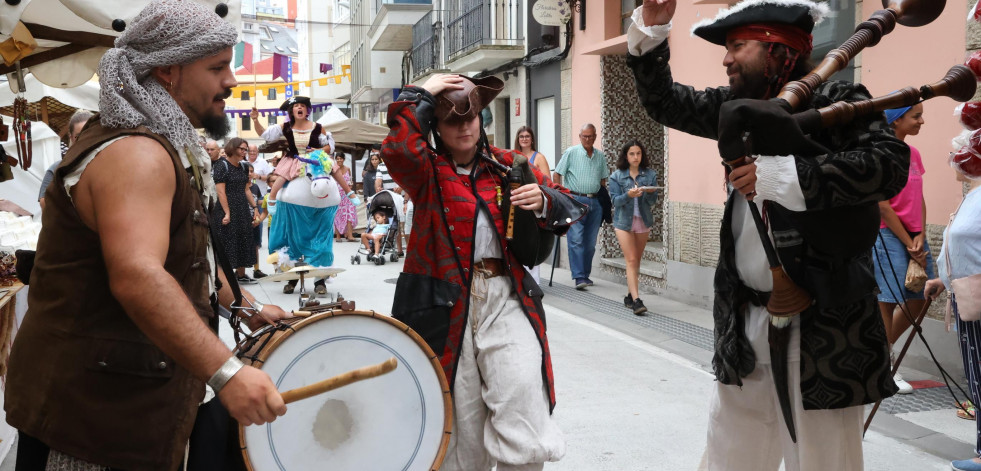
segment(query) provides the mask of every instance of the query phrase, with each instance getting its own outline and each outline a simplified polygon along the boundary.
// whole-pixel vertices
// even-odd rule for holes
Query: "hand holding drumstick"
[[[315,383],[290,390],[281,393],[284,403],[288,404],[300,400],[304,399],[348,385],[355,382],[379,376],[393,371],[397,366],[397,360],[393,357],[381,363],[353,370]]]

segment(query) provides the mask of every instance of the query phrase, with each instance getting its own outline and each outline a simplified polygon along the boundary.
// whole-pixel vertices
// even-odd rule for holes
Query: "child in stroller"
[[[371,216],[371,222],[361,237],[363,246],[359,247],[358,254],[366,255],[366,259],[373,262],[377,265],[383,265],[387,254],[391,262],[397,262],[399,257],[395,249],[395,242],[399,236],[399,212],[396,205],[401,203],[394,193],[386,190],[378,193],[371,200],[368,206],[368,212]],[[361,264],[361,256],[356,254],[351,257],[351,264]]]
[[[383,244],[382,241],[387,235],[391,226],[383,210],[377,210],[373,215],[374,225],[370,233],[366,232],[362,234],[361,239],[365,249],[373,252],[368,254],[367,259],[371,261],[378,256]]]

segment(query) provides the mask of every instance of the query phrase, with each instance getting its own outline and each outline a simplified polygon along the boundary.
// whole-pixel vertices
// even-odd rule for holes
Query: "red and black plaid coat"
[[[488,211],[496,226],[512,284],[521,302],[522,307],[542,346],[542,376],[548,386],[550,409],[554,408],[555,398],[552,369],[546,331],[545,317],[541,302],[542,291],[509,250],[505,241],[505,224],[497,201],[498,191],[508,187],[486,161],[478,160],[478,167],[472,176],[458,174],[455,165],[448,156],[438,155],[427,146],[428,124],[421,126],[416,114],[418,99],[432,99],[424,90],[409,86],[389,109],[388,121],[391,131],[382,146],[381,155],[392,177],[414,202],[413,227],[404,264],[404,273],[423,275],[451,282],[462,288],[450,311],[448,332],[442,352],[437,352],[447,378],[452,386],[469,310],[469,292],[474,250],[473,243],[478,211]],[[541,226],[562,235],[581,214],[565,214],[568,205],[554,204],[557,198],[571,198],[565,194],[567,190],[550,182],[536,168],[535,173],[549,201]],[[510,167],[515,153],[491,147],[494,158]]]

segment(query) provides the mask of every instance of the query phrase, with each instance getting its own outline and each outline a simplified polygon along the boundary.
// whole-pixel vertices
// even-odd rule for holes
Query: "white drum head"
[[[272,378],[280,392],[310,384],[354,369],[379,363],[395,356],[399,366],[388,374],[358,382],[323,394],[289,404],[287,413],[271,424],[244,427],[243,438],[251,468],[256,471],[345,470],[432,470],[437,459],[442,460],[448,408],[441,371],[418,342],[395,323],[362,314],[345,314],[308,319],[273,349],[260,368]]]

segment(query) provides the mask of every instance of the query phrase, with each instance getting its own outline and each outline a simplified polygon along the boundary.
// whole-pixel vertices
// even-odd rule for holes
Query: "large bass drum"
[[[399,363],[395,371],[289,404],[286,414],[268,425],[240,427],[240,438],[246,467],[253,471],[297,471],[329,469],[339,471],[397,470],[408,471],[437,470],[445,456],[452,425],[452,409],[448,383],[437,358],[425,342],[403,323],[379,313],[360,311],[330,311],[305,318],[294,318],[274,326],[264,327],[240,343],[236,352],[244,362],[267,372],[280,392],[311,384],[320,380],[395,357]]]

